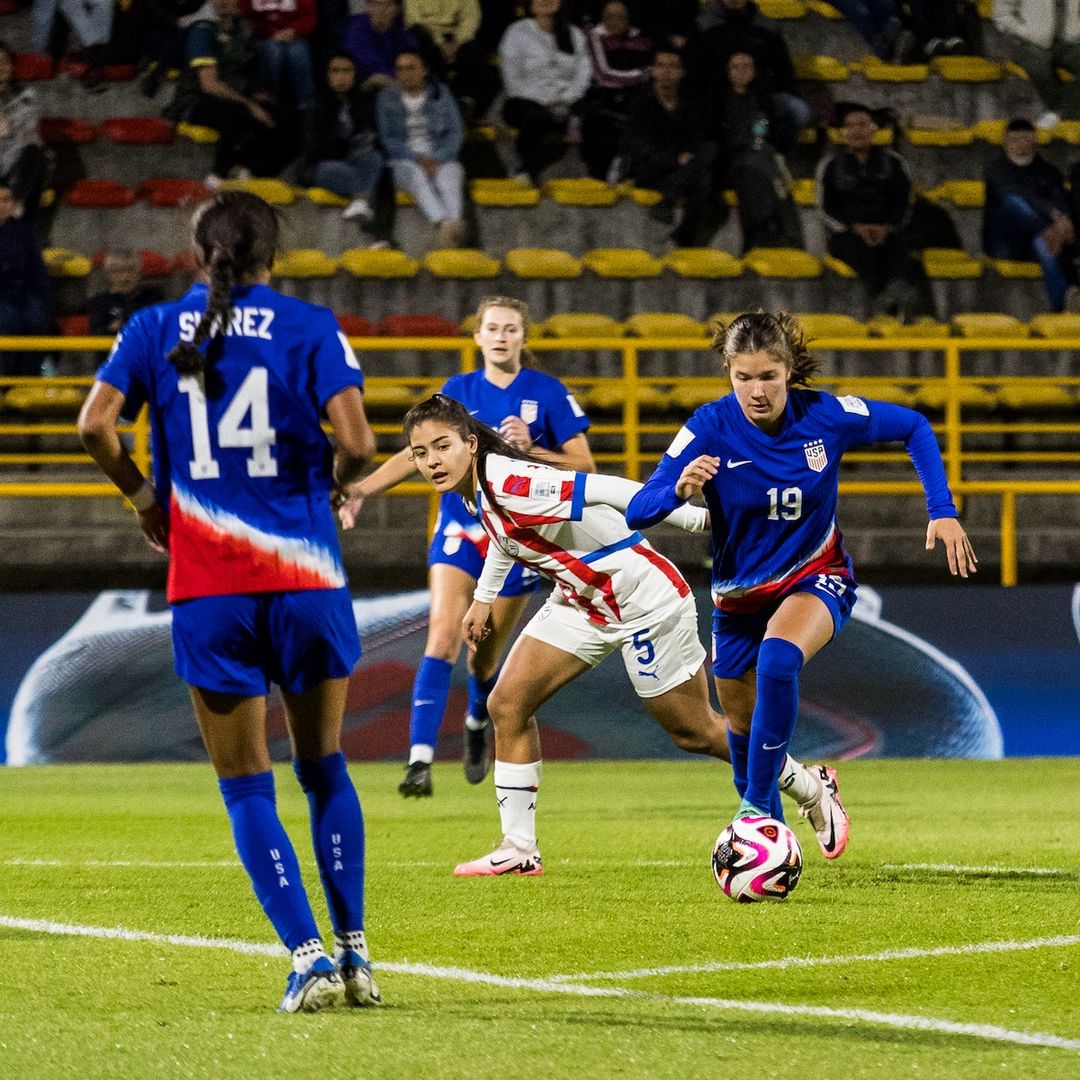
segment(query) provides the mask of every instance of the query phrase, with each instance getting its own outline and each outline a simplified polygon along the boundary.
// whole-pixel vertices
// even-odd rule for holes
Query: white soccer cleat
[[[542,859],[536,846],[529,850],[522,849],[505,837],[499,847],[494,851],[480,858],[457,865],[453,872],[454,876],[497,876],[507,874],[515,874],[521,876],[537,876],[543,874]]]
[[[850,827],[850,820],[839,796],[836,771],[824,765],[806,766],[808,772],[820,780],[820,793],[816,799],[799,807],[799,814],[808,820],[814,830],[823,855],[827,859],[836,859],[842,854],[847,845]]]
[[[342,1004],[345,1000],[346,988],[341,976],[333,963],[327,957],[323,956],[316,959],[305,973],[292,972],[288,977],[285,994],[278,1011],[290,1013],[304,1012],[311,1013]]]

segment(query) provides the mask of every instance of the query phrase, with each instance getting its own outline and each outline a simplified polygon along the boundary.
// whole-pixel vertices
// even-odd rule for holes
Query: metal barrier
[[[933,425],[943,443],[942,452],[949,483],[958,499],[970,495],[991,495],[1000,499],[1001,581],[1004,586],[1017,584],[1016,499],[1018,495],[1080,496],[1080,480],[967,480],[964,467],[977,463],[1008,465],[1028,464],[1073,466],[1080,461],[1080,376],[980,376],[962,374],[962,358],[970,352],[1077,352],[1080,342],[1074,339],[973,338],[817,339],[810,347],[823,352],[863,354],[909,352],[942,356],[942,374],[924,377],[872,375],[820,375],[815,385],[852,388],[872,398],[877,387],[940,388],[943,405],[940,420]],[[707,351],[709,343],[701,338],[539,338],[528,343],[533,352],[593,352],[622,353],[621,377],[561,375],[566,383],[587,394],[599,388],[618,388],[618,421],[593,423],[590,435],[617,437],[622,450],[596,452],[597,462],[615,467],[629,477],[641,480],[647,459],[642,438],[675,434],[682,420],[660,414],[643,420],[642,399],[681,390],[703,402],[728,390],[722,376],[642,376],[639,359],[643,352]],[[1027,388],[1050,384],[1067,389],[1077,400],[1062,421],[1023,421],[1004,415],[995,420],[965,420],[963,400],[968,388]],[[75,436],[76,399],[59,397],[64,388],[76,389],[80,397],[93,381],[91,376],[0,378],[0,392],[26,388],[42,391],[39,414],[44,419],[19,422],[0,421],[0,440],[21,436]],[[367,397],[378,436],[400,435],[400,422],[379,422],[379,401],[393,402],[400,415],[409,400],[417,400],[437,390],[444,380],[427,376],[371,376],[367,377]],[[350,338],[358,354],[417,352],[456,353],[458,371],[477,367],[477,351],[471,337],[454,338]],[[112,484],[97,481],[0,481],[0,497],[97,496],[117,495]],[[1076,450],[974,450],[965,446],[965,435],[1078,436]],[[0,351],[71,351],[104,353],[113,345],[110,337],[29,338],[0,337]],[[841,494],[887,496],[922,494],[916,481],[843,480]],[[0,465],[88,464],[89,458],[77,448],[71,453],[0,452]],[[149,423],[144,409],[136,421],[119,429],[130,436],[133,456],[143,472],[150,467]],[[878,450],[847,453],[845,463],[889,463],[908,460],[903,452]],[[426,484],[411,481],[394,489],[397,494],[428,496],[433,513],[434,501]],[[57,401],[51,411],[48,390],[57,391]]]

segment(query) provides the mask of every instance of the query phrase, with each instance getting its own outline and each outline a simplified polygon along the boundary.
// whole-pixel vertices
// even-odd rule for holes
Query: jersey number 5
[[[248,475],[252,477],[272,477],[278,474],[277,462],[270,451],[276,440],[276,431],[269,423],[268,372],[266,368],[254,367],[249,372],[224,411],[217,425],[217,444],[221,449],[244,448],[251,450],[247,463]],[[220,478],[220,466],[213,454],[205,395],[198,379],[192,375],[179,378],[178,388],[188,399],[192,435],[193,457],[189,464],[192,480]]]

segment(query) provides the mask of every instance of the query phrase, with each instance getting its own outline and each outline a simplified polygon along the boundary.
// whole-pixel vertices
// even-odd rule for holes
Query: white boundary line
[[[960,874],[992,874],[1016,876],[1059,876],[1071,878],[1078,876],[1075,871],[1059,868],[994,866],[988,865],[963,865],[943,863],[881,863],[882,869],[924,870],[948,872]]]
[[[1080,1040],[1046,1033],[1017,1031],[995,1025],[964,1023],[924,1016],[877,1012],[863,1009],[840,1009],[769,1002],[757,1002],[708,997],[669,996],[622,988],[580,985],[548,979],[527,979],[501,976],[467,969],[408,963],[378,963],[379,970],[477,984],[589,998],[617,998],[769,1015],[798,1016],[859,1022],[910,1031],[929,1031],[1025,1046],[1035,1046],[1080,1052]],[[285,957],[285,950],[278,944],[266,944],[184,935],[169,935],[135,930],[78,925],[0,915],[0,926],[33,932],[193,947],[226,949],[237,953]]]

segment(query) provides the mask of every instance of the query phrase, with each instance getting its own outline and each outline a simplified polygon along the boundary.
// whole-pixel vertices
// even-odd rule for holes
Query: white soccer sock
[[[302,974],[308,971],[314,961],[320,957],[326,957],[322,942],[318,939],[311,939],[302,943],[292,951],[292,963],[295,972]]]
[[[339,935],[335,935],[335,953],[351,950],[357,952],[363,959],[368,960],[369,955],[365,932],[361,930],[349,932]]]
[[[409,760],[410,765],[416,762],[420,762],[431,765],[433,761],[434,748],[426,744],[416,744],[410,747]]]
[[[536,848],[537,842],[535,821],[537,796],[540,780],[542,761],[525,764],[514,764],[496,760],[494,767],[494,780],[503,834],[517,846],[528,852]]]
[[[781,793],[788,796],[801,806],[818,798],[821,790],[820,782],[816,775],[789,755],[787,755],[778,780]]]

